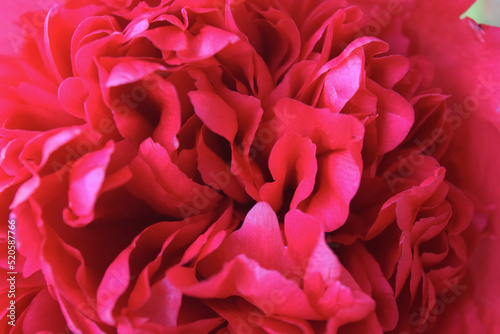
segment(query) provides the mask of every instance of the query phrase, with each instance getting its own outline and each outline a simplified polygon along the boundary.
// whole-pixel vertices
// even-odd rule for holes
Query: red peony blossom
[[[2,38],[0,113],[0,213],[3,220],[1,268],[1,330],[6,333],[494,333],[500,331],[498,316],[500,301],[498,260],[500,229],[500,180],[498,175],[500,134],[500,29],[458,18],[473,1],[388,0],[304,1],[253,0],[215,1],[188,0],[24,0],[17,9],[8,4],[3,12],[6,35]]]

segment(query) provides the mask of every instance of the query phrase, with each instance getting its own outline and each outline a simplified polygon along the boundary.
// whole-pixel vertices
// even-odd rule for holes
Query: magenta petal
[[[177,317],[180,306],[181,306],[182,296],[181,292],[174,287],[165,277],[151,287],[151,296],[147,302],[141,308],[134,312],[134,316],[140,317],[141,315],[148,318],[148,321],[166,326],[173,326],[177,325]]]
[[[436,169],[427,177],[422,181],[420,185],[400,193],[392,197],[384,203],[378,215],[376,220],[371,227],[366,236],[367,239],[371,239],[385,229],[388,225],[397,220],[398,227],[402,230],[407,230],[411,229],[414,223],[414,219],[413,215],[415,210],[421,207],[424,202],[432,195],[442,181],[443,181],[445,170],[436,166]],[[429,157],[429,163],[432,167],[432,159]]]
[[[318,189],[304,210],[314,216],[319,220],[324,223],[326,231],[332,231],[343,225],[349,213],[349,203],[356,193],[359,186],[360,173],[357,157],[353,157],[348,151],[340,151],[328,155],[318,161],[319,176]]]
[[[410,64],[408,58],[402,56],[396,55],[389,55],[391,56],[380,57],[371,59],[369,67],[370,71],[370,77],[374,79],[381,86],[386,89],[392,89],[405,75],[408,72]]]
[[[220,95],[235,111],[238,123],[238,138],[241,142],[243,151],[247,154],[252,142],[255,138],[255,135],[262,117],[263,112],[260,100],[254,97],[235,92],[228,89],[222,91]]]
[[[301,320],[290,317],[282,316],[276,316],[261,314],[262,312],[256,308],[242,302],[236,304],[220,300],[209,303],[209,306],[228,322],[227,328],[235,332],[268,333],[305,334],[313,334],[314,332],[310,324],[305,320]],[[270,310],[274,310],[274,303],[277,299],[268,301],[266,304]]]
[[[376,305],[374,301],[367,295],[361,291],[349,287],[340,283],[340,281],[335,284],[330,285],[323,293],[321,297],[318,301],[318,306],[321,307],[324,312],[332,317],[330,321],[337,325],[342,325],[362,320],[370,313],[374,311]],[[333,310],[332,305],[338,306],[338,310]],[[344,272],[347,273],[347,272],[344,268]]]
[[[179,51],[178,54],[182,59],[204,59],[213,56],[229,44],[234,43],[240,39],[235,35],[229,32],[208,25],[201,28],[199,35],[197,35],[189,41],[188,49]]]
[[[348,247],[345,254],[346,267],[356,280],[364,292],[372,296],[377,305],[376,311],[376,315],[382,329],[386,331],[393,330],[397,325],[399,314],[393,290],[381,270],[379,265],[371,254],[365,248],[361,243],[357,243],[351,247]]]
[[[72,76],[72,66],[68,56],[70,52],[71,37],[76,25],[84,18],[96,14],[96,7],[90,6],[77,10],[67,9],[55,4],[50,10],[45,21],[44,30],[44,39],[46,56],[49,66],[57,77],[62,78],[66,78]]]
[[[340,112],[345,105],[354,95],[358,91],[362,77],[364,74],[363,65],[364,67],[364,58],[361,52],[353,52],[333,68],[329,70],[325,76],[324,82],[323,99],[325,100],[325,104],[334,112]]]
[[[294,273],[304,277],[304,290],[308,290],[312,287],[313,276],[317,274],[322,278],[324,284],[329,285],[334,284],[340,276],[341,266],[338,260],[326,243],[323,238],[323,229],[320,223],[313,217],[298,210],[293,210],[288,212],[285,218],[285,234],[288,244],[287,253],[297,266],[300,272]],[[319,291],[309,291],[314,294]]]
[[[26,312],[26,314],[22,323],[22,333],[32,334],[39,333],[45,331],[54,333],[59,332],[64,332],[66,326],[66,322],[58,304],[51,296],[47,288],[43,288],[40,292],[37,293]]]
[[[243,203],[248,200],[248,196],[245,192],[235,176],[232,173],[227,162],[223,160],[207,146],[205,138],[206,128],[203,128],[200,135],[196,146],[198,155],[198,169],[204,182],[215,189],[223,191],[228,196],[234,199],[238,202]]]
[[[81,125],[81,120],[65,112],[61,106],[57,97],[53,92],[49,91],[50,87],[46,87],[40,88],[39,86],[25,82],[21,82],[18,87],[5,89],[4,94],[7,93],[12,100],[4,98],[2,100],[7,102],[2,103],[2,114],[0,114],[0,121],[5,129],[14,129],[34,131],[49,131],[58,128],[65,128],[77,125]],[[44,105],[43,112],[40,112],[40,105]]]
[[[272,9],[260,12],[264,19],[257,19],[252,22],[260,32],[268,38],[262,39],[258,37],[252,41],[253,34],[250,34],[250,43],[256,45],[257,51],[263,58],[273,76],[275,83],[287,71],[289,67],[297,61],[300,51],[300,32],[295,22],[287,15],[281,11]]]
[[[244,254],[248,257],[258,262],[263,268],[279,270],[282,268],[284,257],[284,245],[277,218],[275,213],[269,205],[263,201],[255,205],[247,214],[241,228],[230,235],[213,255],[217,260],[219,266],[233,258],[239,254]]]
[[[19,156],[20,161],[26,161],[26,166],[29,166],[30,172],[33,173],[37,170],[45,166],[51,155],[57,150],[82,133],[82,129],[80,128],[74,127],[61,130],[57,129],[56,130],[43,133],[35,137],[27,143]],[[11,208],[15,207],[19,204],[27,199],[38,187],[40,183],[40,177],[34,173],[32,178],[20,186],[14,199],[11,204]]]
[[[178,51],[186,49],[188,46],[188,37],[186,32],[174,26],[163,26],[158,28],[145,31],[140,34],[149,39],[156,47],[164,52],[173,51]]]
[[[152,138],[157,142],[161,144],[166,148],[168,153],[170,154],[179,147],[179,142],[177,135],[181,126],[181,108],[177,92],[175,86],[168,81],[162,80],[157,76],[155,83],[158,86],[153,86],[153,96],[161,102],[163,106],[161,113],[160,121],[153,134]]]
[[[320,319],[310,306],[304,293],[295,282],[287,279],[277,271],[264,269],[256,262],[242,254],[225,264],[221,271],[207,280],[197,282],[194,272],[189,268],[175,267],[169,271],[168,276],[171,282],[187,295],[202,298],[226,298],[233,295],[240,295],[255,305],[260,306],[264,301],[276,299],[276,292],[279,291],[279,301],[275,306],[275,313],[301,318]]]
[[[180,217],[183,219],[204,212],[208,212],[212,210],[221,199],[220,195],[212,189],[207,186],[201,185],[197,183],[184,174],[172,161],[164,147],[157,143],[155,143],[150,139],[148,139],[141,144],[138,156],[133,160],[130,166],[133,176],[128,186],[132,188],[135,195],[143,199],[158,210],[172,216]]]
[[[27,201],[16,207],[13,211],[18,219],[18,220],[22,220],[22,223],[17,225],[16,228],[18,233],[17,240],[18,247],[17,248],[20,253],[26,257],[26,260],[23,266],[23,275],[30,276],[37,271],[40,270],[40,259],[39,255],[41,244],[43,240],[43,234],[38,230],[37,226],[42,223],[41,216],[41,209],[35,201],[29,202]]]
[[[49,286],[55,286],[59,295],[64,295],[64,298],[74,305],[87,305],[87,300],[81,278],[86,271],[82,254],[79,250],[69,245],[48,226],[44,226],[44,239],[40,254],[40,261],[42,270]],[[65,266],[60,266],[59,263],[65,263]]]
[[[354,117],[349,115],[331,113],[328,109],[321,109],[313,108],[294,100],[284,99],[278,102],[275,107],[276,119],[276,128],[282,133],[293,132],[310,139],[315,144],[318,164],[318,171],[315,183],[315,191],[299,208],[317,218],[324,223],[327,231],[331,231],[341,226],[347,217],[349,209],[349,203],[355,194],[359,186],[362,165],[360,153],[361,149],[361,143],[364,133],[362,124]]]
[[[17,23],[22,14],[29,12],[36,12],[41,11],[40,4],[36,3],[31,0],[20,0],[15,3],[7,2],[3,3],[0,12],[0,28],[4,33],[0,38],[0,49],[3,54],[15,54],[20,52],[22,47],[25,42],[25,38],[29,34],[25,31],[23,31],[22,26]]]
[[[108,267],[97,290],[97,308],[99,315],[103,321],[111,325],[116,325],[115,310],[128,305],[127,309],[131,312],[139,312],[137,316],[153,305],[147,303],[168,303],[168,299],[163,300],[154,294],[155,289],[165,289],[172,294],[172,304],[170,304],[172,311],[177,310],[180,296],[177,290],[171,286],[169,282],[165,281],[156,287],[150,285],[151,278],[162,262],[163,258],[171,258],[177,247],[184,248],[194,240],[206,227],[209,222],[204,216],[196,216],[189,221],[173,221],[159,222],[144,229],[114,260]],[[157,314],[155,318],[161,316]]]
[[[204,258],[219,248],[219,247],[226,238],[226,237],[234,228],[233,208],[230,205],[228,208],[215,223],[214,223],[189,246],[184,253],[180,263],[184,265],[196,259],[197,262]]]
[[[367,86],[368,89],[377,96],[377,110],[380,110],[375,120],[367,125],[367,133],[364,150],[367,152],[365,162],[374,170],[383,156],[383,155],[392,150],[402,143],[409,133],[413,125],[415,117],[413,108],[411,104],[399,94],[391,90],[384,89],[378,84],[368,79]]]
[[[223,137],[231,143],[233,142],[238,130],[238,124],[235,112],[222,98],[212,92],[204,91],[190,91],[188,94],[195,111],[198,116],[210,130]]]
[[[84,221],[73,221],[66,219],[66,222],[71,225],[80,226],[85,225],[91,221],[93,217],[93,211],[96,200],[105,178],[106,172],[111,155],[114,150],[114,144],[110,140],[102,150],[96,151],[85,155],[75,162],[70,172],[70,183],[68,195],[68,201],[70,210],[77,216],[84,218]]]
[[[77,59],[82,57],[77,57],[78,52],[84,45],[103,37],[106,36],[119,29],[118,24],[111,16],[93,16],[82,20],[76,28],[71,38],[71,45],[70,45],[73,74],[87,77],[83,67],[81,67]],[[91,61],[89,56],[90,50],[87,48],[86,57],[85,62]]]
[[[116,320],[113,316],[113,311],[119,298],[126,290],[130,282],[131,274],[129,264],[128,264],[130,255],[134,250],[139,242],[147,231],[147,230],[136,237],[130,246],[121,252],[108,267],[96,292],[96,307],[100,318],[106,323],[110,325],[116,325]]]
[[[316,307],[321,313],[333,318],[332,321],[339,325],[360,320],[367,316],[374,309],[374,302],[369,296],[362,292],[343,267],[326,243],[323,237],[323,230],[320,224],[314,218],[299,211],[295,210],[289,212],[285,219],[285,232],[289,246],[288,250],[298,265],[306,260],[307,265],[304,274],[304,290]]]
[[[19,156],[20,160],[32,161],[39,168],[43,167],[49,159],[50,155],[65,145],[82,133],[83,128],[77,127],[70,127],[72,128],[56,129],[52,131],[45,132],[35,137],[27,143]]]
[[[121,62],[114,66],[110,73],[108,78],[106,82],[106,87],[114,87],[138,81],[148,75],[165,68],[161,65],[157,63],[139,60],[133,60],[131,61]]]
[[[17,207],[17,206],[25,201],[37,190],[40,185],[40,179],[38,175],[33,175],[30,179],[25,182],[19,187],[13,200],[9,208],[9,209],[13,209]]]
[[[450,5],[444,1],[432,2],[427,0],[419,3],[407,28],[412,38],[413,51],[430,58],[434,64],[436,74],[434,80],[443,90],[444,94],[451,94],[449,106],[455,118],[453,140],[446,157],[450,160],[447,164],[448,175],[455,185],[475,196],[483,203],[487,202],[499,206],[499,187],[491,187],[490,184],[498,184],[500,175],[496,167],[500,162],[500,155],[491,154],[500,143],[500,115],[499,111],[500,101],[500,72],[496,71],[500,64],[498,56],[500,49],[500,28],[484,25],[479,26],[470,19],[458,19],[465,9],[472,4],[473,0],[461,0]],[[437,14],[435,7],[446,8],[446,16],[436,21]],[[457,56],[449,58],[450,53]]]
[[[77,117],[84,119],[85,117],[85,111],[84,104],[88,95],[88,92],[82,79],[75,77],[71,77],[64,80],[60,85],[58,91],[58,97],[61,104],[65,111]]]
[[[274,106],[276,117],[276,128],[280,133],[295,132],[307,138],[310,138],[317,147],[318,155],[333,150],[351,149],[355,152],[359,152],[361,148],[364,129],[363,125],[353,116],[341,114],[334,114],[330,110],[326,109],[313,108],[295,100],[287,99],[282,99]]]
[[[101,325],[100,326],[93,320],[89,318],[89,314],[95,314],[94,311],[88,303],[84,302],[77,304],[80,307],[75,307],[72,303],[66,300],[64,296],[58,295],[58,300],[59,304],[67,322],[68,329],[74,332],[91,333],[102,334],[106,333],[106,327]]]
[[[295,133],[287,133],[277,141],[272,150],[269,159],[269,169],[275,181],[263,185],[260,191],[261,199],[271,204],[275,211],[279,211],[282,205],[283,197],[285,191],[294,193],[290,205],[290,209],[297,208],[300,202],[308,197],[312,192],[314,187],[317,169],[316,154],[316,147],[309,138],[304,138]]]

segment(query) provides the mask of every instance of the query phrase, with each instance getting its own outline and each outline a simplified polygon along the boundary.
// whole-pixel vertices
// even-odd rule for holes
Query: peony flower
[[[4,220],[2,270],[11,279],[2,282],[2,328],[3,332],[108,333],[492,333],[498,331],[498,279],[499,195],[498,163],[500,87],[499,75],[500,29],[458,18],[472,2],[416,1],[286,1],[264,0],[224,1],[153,0],[135,1],[68,0],[53,2],[24,1],[17,28],[8,26],[0,70],[2,81],[0,128],[0,212]],[[7,11],[8,22],[16,13]]]

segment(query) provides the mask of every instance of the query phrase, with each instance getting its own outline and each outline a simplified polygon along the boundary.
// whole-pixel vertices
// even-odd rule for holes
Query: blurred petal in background
[[[52,3],[56,3],[58,0],[37,1],[33,0],[19,0],[14,2],[8,1],[0,1],[0,54],[12,54],[15,50],[19,48],[20,38],[25,32],[20,28],[29,29],[25,24],[17,25],[12,22],[19,20],[19,15],[24,12],[37,10],[46,7]],[[478,23],[482,23],[496,26],[500,26],[500,0],[478,0],[464,15],[472,18]]]

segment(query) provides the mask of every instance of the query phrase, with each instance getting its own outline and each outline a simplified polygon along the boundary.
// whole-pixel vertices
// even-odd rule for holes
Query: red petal
[[[175,86],[166,80],[161,80],[158,76],[155,79],[155,86],[151,87],[153,99],[160,101],[162,108],[160,121],[154,131],[152,138],[157,142],[161,144],[166,148],[168,153],[170,154],[179,147],[179,141],[177,137],[181,126],[181,107],[178,95]]]
[[[234,43],[240,39],[235,35],[229,32],[207,25],[201,28],[200,33],[190,40],[189,43],[188,49],[179,51],[178,54],[182,59],[191,60],[195,60],[204,59],[213,56],[229,44]]]
[[[73,33],[77,25],[85,18],[97,14],[96,6],[89,6],[74,10],[64,8],[59,5],[55,5],[50,10],[45,21],[44,30],[44,35],[45,51],[49,68],[51,68],[54,74],[60,80],[72,76],[72,66],[69,60],[71,39]]]
[[[208,263],[202,265],[210,265],[210,272],[215,272],[221,268],[224,263],[234,258],[239,254],[243,254],[259,263],[263,268],[279,270],[282,268],[284,257],[284,245],[278,221],[275,213],[269,205],[263,201],[255,205],[247,214],[241,228],[230,235],[226,239],[216,252],[207,259]]]
[[[50,295],[47,288],[43,288],[40,292],[37,293],[30,304],[22,323],[22,332],[30,334],[40,333],[41,331],[45,331],[54,333],[59,332],[64,332],[66,329],[66,322],[58,304]]]
[[[114,144],[110,140],[102,150],[96,151],[85,155],[75,162],[70,172],[70,182],[68,196],[68,205],[73,214],[80,218],[73,221],[71,215],[65,214],[65,219],[68,224],[74,227],[80,227],[90,223],[93,219],[93,212],[95,203],[104,181],[111,155],[114,150]]]
[[[221,271],[204,281],[197,282],[194,271],[189,268],[181,267],[174,267],[169,271],[168,276],[171,282],[187,295],[199,298],[225,298],[235,295],[242,296],[254,305],[264,307],[263,303],[270,300],[277,300],[274,313],[300,318],[321,319],[311,308],[304,293],[295,282],[287,279],[277,271],[261,268],[258,263],[241,254],[226,264]],[[275,291],[279,291],[278,300]]]
[[[88,92],[82,79],[77,77],[71,77],[64,80],[60,85],[58,91],[58,97],[61,104],[65,111],[75,116],[80,118],[85,119],[85,111],[84,104],[88,96]]]
[[[210,133],[204,126],[202,129],[202,135],[199,136],[197,144],[198,162],[198,169],[205,184],[210,186],[215,189],[224,191],[224,193],[238,202],[243,203],[250,199],[229,168],[229,164],[225,161],[207,145],[206,141],[210,142]]]
[[[134,159],[130,166],[133,175],[132,179],[128,185],[133,193],[146,201],[160,212],[163,212],[169,215],[184,218],[204,212],[211,211],[217,204],[221,200],[221,196],[208,186],[201,185],[186,176],[172,161],[165,148],[149,139],[140,144],[139,156]]]
[[[289,195],[288,192],[292,193],[291,203],[284,203],[290,206],[283,209],[287,210],[297,208],[300,202],[308,197],[312,192],[314,187],[317,169],[316,154],[316,148],[310,139],[302,137],[294,133],[287,133],[277,141],[272,150],[269,160],[269,168],[274,181],[264,184],[260,190],[260,195],[263,200],[270,204],[277,213],[283,204],[283,197]]]
[[[235,112],[222,98],[214,93],[206,91],[190,91],[188,94],[196,114],[211,131],[223,137],[231,143],[233,142],[237,132],[238,132],[238,124]]]
[[[136,82],[144,78],[158,70],[165,69],[162,65],[158,64],[158,63],[140,60],[130,60],[121,62],[114,66],[110,72],[106,82],[106,87],[114,87],[127,84]]]

